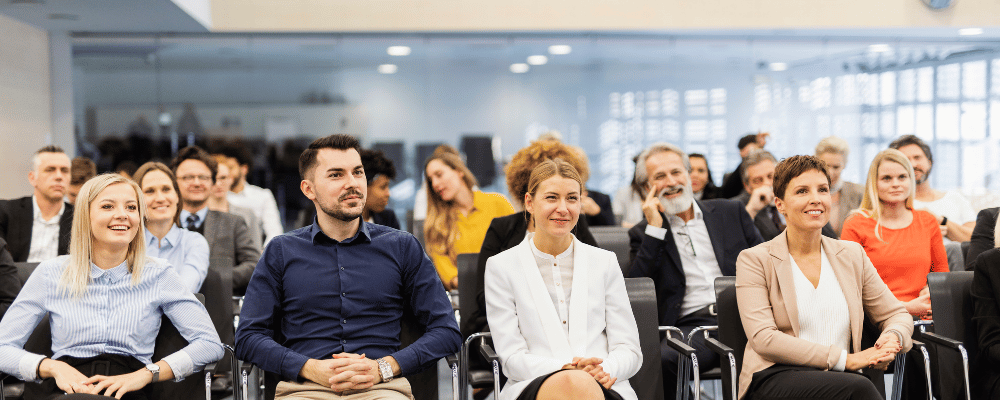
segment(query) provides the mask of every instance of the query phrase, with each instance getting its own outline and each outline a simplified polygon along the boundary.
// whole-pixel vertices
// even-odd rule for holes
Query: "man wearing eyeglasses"
[[[206,303],[221,340],[228,344],[234,344],[233,310],[232,295],[243,295],[262,252],[254,240],[248,226],[243,218],[234,214],[209,210],[208,201],[217,171],[217,162],[204,150],[194,145],[180,150],[171,163],[171,167],[177,179],[183,207],[180,218],[181,227],[200,233],[205,237],[209,244],[210,253],[209,270],[216,270],[221,278],[220,293],[207,293],[207,281],[201,292],[206,295]],[[213,390],[224,390],[228,383],[218,379],[213,385]],[[225,301],[211,301],[219,297]]]
[[[688,156],[678,147],[668,143],[658,143],[643,151],[637,159],[636,172],[637,181],[649,190],[643,205],[644,220],[629,230],[630,242],[630,256],[629,277],[652,277],[656,289],[659,314],[659,324],[678,327],[686,334],[698,326],[717,325],[715,309],[714,280],[718,277],[735,275],[737,258],[740,252],[763,242],[760,234],[742,205],[738,201],[721,199],[700,201],[694,199],[689,173],[690,167]],[[678,353],[668,346],[664,340],[661,344],[661,362],[664,375],[664,394],[666,399],[674,399],[676,391]],[[704,371],[719,366],[719,357],[706,346],[702,340],[695,340],[692,345],[697,351],[700,371]]]

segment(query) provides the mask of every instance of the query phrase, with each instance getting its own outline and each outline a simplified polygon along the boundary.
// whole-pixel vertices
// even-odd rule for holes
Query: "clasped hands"
[[[48,359],[44,359],[39,369],[42,373],[43,378],[51,377],[55,379],[58,387],[65,392],[71,394],[76,393],[102,395],[121,399],[124,394],[141,389],[152,381],[152,374],[144,369],[126,374],[111,376],[98,375],[88,378],[71,365],[61,361]]]
[[[587,358],[579,357],[574,357],[571,363],[565,364],[562,368],[562,370],[581,370],[590,374],[600,385],[606,389],[610,389],[617,379],[616,377],[612,377],[609,373],[605,372],[601,364],[604,360],[594,357]]]
[[[845,369],[849,371],[855,371],[866,367],[881,370],[885,370],[895,357],[902,347],[895,333],[891,332],[884,332],[880,337],[873,347],[867,349],[857,353],[849,354],[847,358]]]
[[[329,387],[336,392],[343,392],[349,390],[360,390],[369,388],[382,381],[377,361],[367,358],[364,354],[340,353],[332,355],[333,359],[320,360],[310,359],[303,368],[303,377],[318,384]]]

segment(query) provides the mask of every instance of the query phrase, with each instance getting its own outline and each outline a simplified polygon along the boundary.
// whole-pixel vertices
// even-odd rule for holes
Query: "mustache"
[[[360,199],[364,199],[364,194],[359,191],[355,190],[351,190],[339,196],[338,201],[342,201],[344,200],[349,196],[355,195],[359,197]]]
[[[685,185],[681,184],[670,186],[660,190],[659,197],[663,197],[679,193],[685,189]]]

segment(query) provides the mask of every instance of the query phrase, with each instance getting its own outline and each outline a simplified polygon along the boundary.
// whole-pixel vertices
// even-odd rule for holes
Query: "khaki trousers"
[[[396,378],[389,382],[377,384],[370,388],[362,390],[350,390],[338,393],[333,391],[330,387],[323,386],[311,381],[306,381],[302,383],[282,381],[276,385],[275,400],[374,400],[378,399],[413,400],[411,387],[406,378]]]

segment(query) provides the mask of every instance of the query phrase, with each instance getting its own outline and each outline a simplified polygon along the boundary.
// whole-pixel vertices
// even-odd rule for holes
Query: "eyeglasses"
[[[681,246],[686,252],[690,251],[689,255],[693,257],[698,257],[691,237],[686,231],[687,230],[686,226],[683,226],[677,230],[677,235],[682,238],[682,239],[685,244]],[[679,230],[683,228],[683,231]]]
[[[195,180],[199,180],[205,182],[211,182],[211,176],[207,175],[184,175],[177,178],[182,182],[189,183]]]

